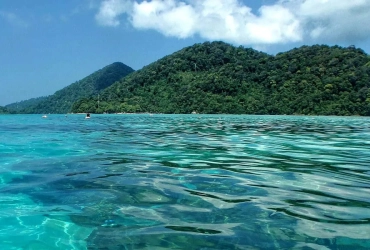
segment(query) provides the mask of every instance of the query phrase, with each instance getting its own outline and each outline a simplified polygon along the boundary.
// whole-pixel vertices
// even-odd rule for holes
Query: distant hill
[[[100,96],[100,106],[96,97],[82,98],[73,105],[72,112],[145,112],[168,113],[190,113],[194,111],[201,113],[260,114],[294,114],[317,115],[370,115],[370,57],[363,51],[354,47],[345,48],[337,46],[331,47],[324,45],[305,46],[272,56],[252,49],[241,47],[235,47],[222,42],[208,42],[185,48],[171,55],[165,57],[135,72],[104,90]]]
[[[15,103],[5,106],[11,113],[35,113],[39,114],[48,113],[67,113],[71,111],[72,104],[81,98],[96,95],[106,88],[134,71],[133,69],[124,64],[119,62],[116,62],[107,66],[80,80],[56,92],[52,95],[45,97],[41,97]]]
[[[48,98],[47,96],[43,96],[43,97],[32,98],[30,99],[6,105],[6,108],[10,110],[14,113],[16,113],[21,112],[27,108],[35,106]]]

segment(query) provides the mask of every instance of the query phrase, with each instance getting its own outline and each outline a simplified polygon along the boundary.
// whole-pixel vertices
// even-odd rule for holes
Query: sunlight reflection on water
[[[220,115],[93,115],[90,120],[84,120],[82,115],[50,115],[47,120],[36,116],[0,116],[0,203],[2,207],[0,214],[0,246],[4,249],[147,249],[152,247],[167,249],[246,249],[253,247],[257,249],[322,248],[339,248],[368,249],[370,225],[370,149],[370,118],[355,117],[238,116]]]

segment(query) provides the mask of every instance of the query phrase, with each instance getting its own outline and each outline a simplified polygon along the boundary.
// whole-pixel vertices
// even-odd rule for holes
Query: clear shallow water
[[[83,115],[51,115],[45,120],[39,115],[2,115],[0,122],[0,249],[370,249],[370,118],[351,117],[240,116],[166,115],[93,115],[90,120],[85,120]]]

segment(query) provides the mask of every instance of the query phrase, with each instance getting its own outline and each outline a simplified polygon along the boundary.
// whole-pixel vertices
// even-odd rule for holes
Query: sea
[[[370,249],[370,117],[274,116],[228,115],[178,115],[144,114],[91,115],[91,119],[86,119],[84,114],[62,115],[5,115],[0,115],[0,250],[33,249],[37,250],[68,249],[121,249],[125,250],[138,249],[203,249]]]

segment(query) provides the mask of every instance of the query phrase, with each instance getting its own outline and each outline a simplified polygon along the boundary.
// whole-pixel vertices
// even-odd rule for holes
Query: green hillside
[[[96,95],[106,88],[134,71],[133,69],[120,62],[116,62],[101,69],[79,81],[76,82],[56,92],[52,95],[45,97],[36,98],[12,104],[6,106],[7,109],[14,113],[35,113],[39,114],[46,113],[67,113],[71,111],[71,108],[74,102],[84,97]]]
[[[45,100],[49,97],[45,96],[44,96],[42,97],[32,98],[30,99],[18,102],[7,105],[6,104],[6,108],[10,110],[14,113],[17,113],[22,111],[29,107],[35,106],[44,100]]]
[[[337,46],[331,47],[323,45],[305,46],[273,56],[252,49],[241,47],[235,47],[222,42],[208,42],[185,48],[171,55],[165,57],[135,72],[104,90],[100,96],[99,107],[97,97],[84,98],[75,103],[72,108],[72,112],[145,112],[168,113],[190,113],[194,111],[201,113],[262,114],[295,114],[318,115],[370,115],[370,57],[360,49],[352,47],[344,48]]]

